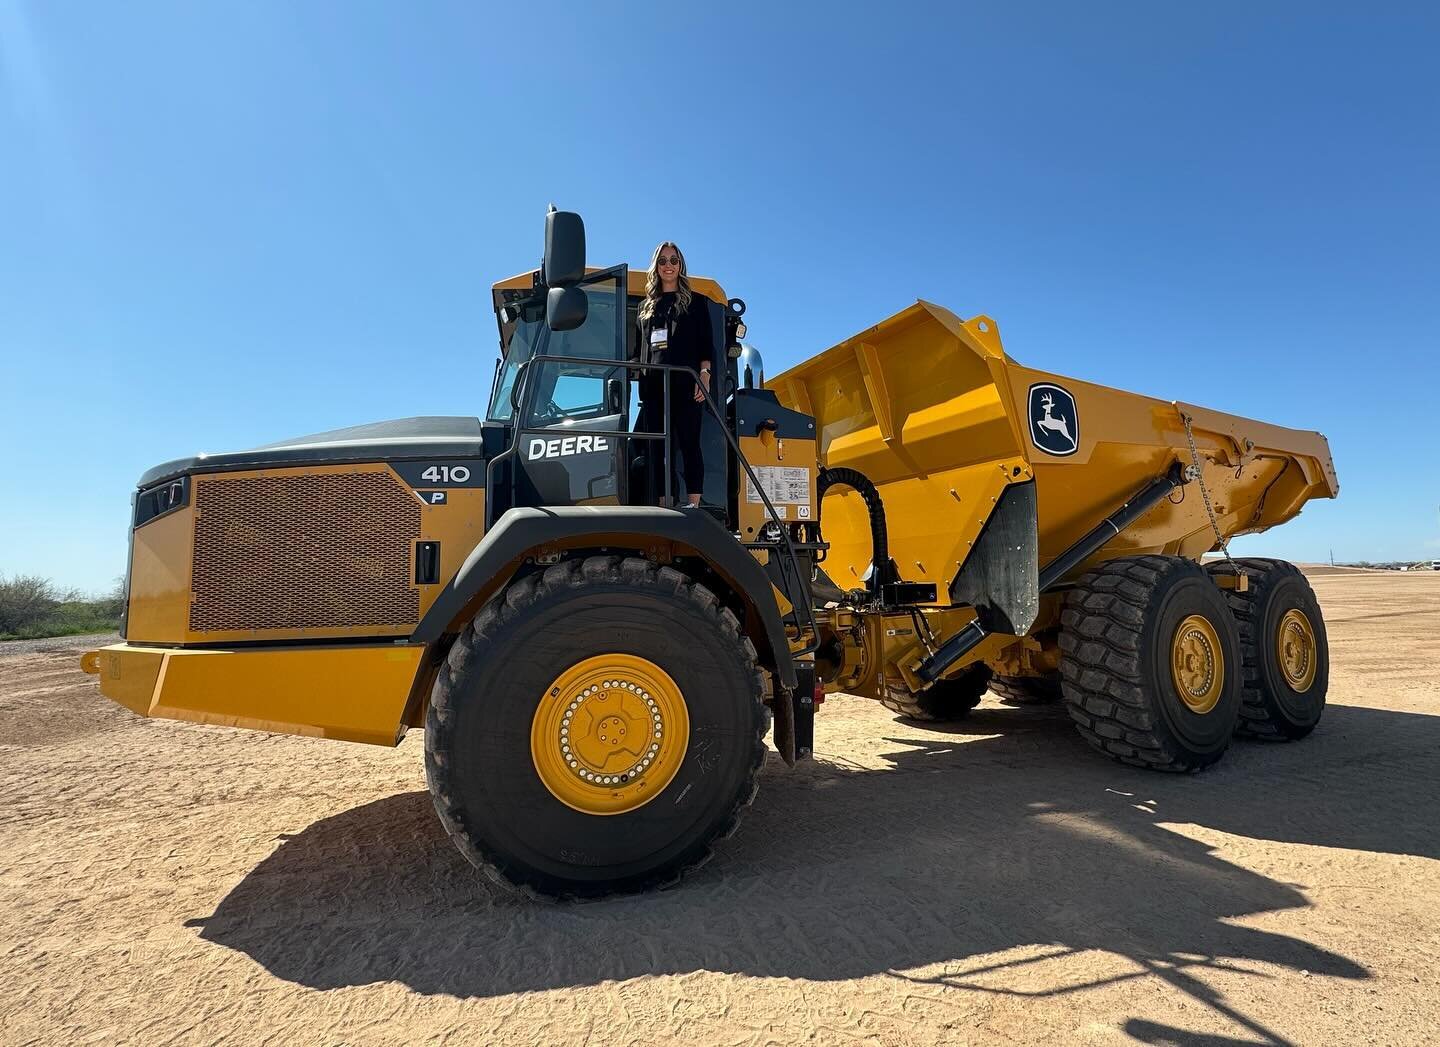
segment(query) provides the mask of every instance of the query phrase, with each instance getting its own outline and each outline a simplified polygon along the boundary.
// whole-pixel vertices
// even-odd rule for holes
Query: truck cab
[[[497,282],[492,290],[500,352],[485,421],[513,431],[516,453],[503,459],[492,488],[490,511],[492,520],[514,505],[677,504],[688,491],[649,489],[649,476],[669,479],[668,470],[645,471],[645,458],[668,454],[664,430],[637,430],[636,370],[625,363],[638,359],[636,314],[645,293],[645,273],[621,267],[588,270],[576,286],[587,301],[584,321],[573,330],[554,330],[546,321],[547,288],[540,270]],[[738,389],[744,302],[728,298],[716,281],[698,276],[690,284],[710,309],[713,338],[711,362],[716,402],[721,405]],[[734,502],[735,470],[730,467],[720,419],[708,412],[704,415],[701,443],[706,470],[702,502],[724,519]],[[567,363],[543,357],[571,358]]]

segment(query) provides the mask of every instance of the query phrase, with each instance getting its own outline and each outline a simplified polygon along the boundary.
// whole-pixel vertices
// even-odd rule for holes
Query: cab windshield
[[[615,311],[626,307],[623,299],[617,302],[617,285],[614,279],[583,286],[589,302],[586,322],[572,331],[552,332],[545,323],[545,301],[543,292],[503,307],[513,319],[505,360],[495,383],[487,415],[490,421],[512,422],[516,404],[515,382],[522,366],[537,355],[581,357],[598,361],[616,361],[623,358],[625,324]],[[623,368],[566,364],[527,369],[527,381],[538,380],[546,387],[536,390],[536,408],[554,420],[593,418],[606,412],[606,380],[624,375]],[[502,331],[509,321],[505,312],[501,314]]]

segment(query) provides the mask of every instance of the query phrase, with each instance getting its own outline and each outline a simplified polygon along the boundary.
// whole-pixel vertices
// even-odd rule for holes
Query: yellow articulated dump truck
[[[921,302],[765,383],[759,356],[745,346],[744,304],[698,276],[688,286],[711,313],[713,392],[702,404],[703,491],[681,493],[668,403],[636,415],[637,379],[648,370],[667,391],[697,372],[638,351],[635,320],[645,274],[587,267],[580,216],[551,210],[542,268],[493,287],[501,355],[485,418],[428,417],[358,426],[237,452],[182,458],[146,472],[134,496],[123,642],[84,655],[104,694],[141,715],[387,745],[423,727],[427,776],[440,819],[465,856],[496,881],[529,893],[579,897],[664,886],[704,859],[752,801],[768,739],[788,765],[811,755],[816,704],[832,690],[867,696],[916,722],[961,718],[990,690],[1006,702],[1062,701],[1086,742],[1113,759],[1164,771],[1195,771],[1218,761],[1236,733],[1293,741],[1313,730],[1323,711],[1329,666],[1324,621],[1309,584],[1290,563],[1205,557],[1235,535],[1269,529],[1339,489],[1325,438],[1180,403],[1155,400],[1028,369],[1006,356],[996,325]]]

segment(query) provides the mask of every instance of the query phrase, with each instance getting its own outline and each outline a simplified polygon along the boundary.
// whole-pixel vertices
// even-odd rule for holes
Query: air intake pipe
[[[898,579],[888,553],[888,536],[884,505],[877,488],[864,474],[851,468],[837,467],[821,469],[817,479],[817,514],[823,514],[823,498],[829,489],[836,486],[847,486],[855,490],[865,502],[868,508],[872,545],[872,566],[867,587],[872,598],[881,600],[884,585]]]

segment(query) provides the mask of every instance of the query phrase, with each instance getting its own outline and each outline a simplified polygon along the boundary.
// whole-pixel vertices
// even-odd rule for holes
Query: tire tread
[[[1062,682],[1059,674],[1034,677],[1017,677],[993,676],[989,682],[989,691],[1007,705],[1018,706],[1038,705],[1058,701],[1062,696]]]
[[[887,709],[909,719],[921,722],[946,722],[962,719],[982,701],[989,685],[991,673],[987,666],[979,664],[964,670],[955,676],[938,681],[922,692],[914,693],[887,678],[881,681],[880,701]]]

